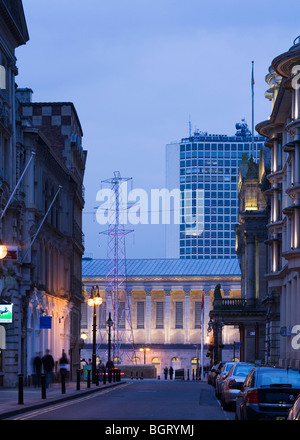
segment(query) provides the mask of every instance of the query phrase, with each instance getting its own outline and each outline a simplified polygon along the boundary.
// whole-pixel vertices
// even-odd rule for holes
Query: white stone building
[[[223,260],[143,259],[127,260],[127,277],[126,290],[129,304],[135,357],[132,363],[145,364],[154,364],[158,374],[163,375],[163,368],[172,366],[176,369],[182,368],[191,372],[197,368],[197,357],[201,366],[200,354],[201,350],[201,311],[202,295],[204,302],[204,364],[209,365],[209,359],[206,355],[209,342],[207,331],[210,311],[212,307],[215,286],[221,283],[221,291],[225,298],[239,298],[241,278],[239,266],[237,260]],[[83,283],[86,301],[82,306],[81,331],[86,334],[87,338],[80,355],[87,360],[92,357],[93,309],[87,303],[92,287],[98,286],[100,294],[104,301],[97,311],[97,356],[103,361],[107,360],[107,331],[104,326],[107,316],[105,301],[105,293],[107,264],[107,260],[102,260],[83,258]],[[238,336],[239,331],[229,326],[223,330],[224,358],[233,358],[233,342]],[[146,348],[150,350],[144,353],[139,348]],[[105,312],[102,320],[100,307]],[[120,359],[122,364],[129,362]],[[124,328],[129,325],[124,322]]]

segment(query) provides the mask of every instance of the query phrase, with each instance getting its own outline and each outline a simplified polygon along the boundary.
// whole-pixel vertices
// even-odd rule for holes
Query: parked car
[[[233,364],[230,370],[224,379],[222,383],[222,387],[220,391],[221,399],[221,404],[224,409],[230,409],[235,406],[237,396],[243,385],[246,378],[250,371],[254,368],[254,364],[250,363],[242,362]]]
[[[213,376],[215,373],[214,374],[216,367],[217,369],[217,365],[213,365],[209,371],[208,370],[207,379],[207,383],[211,385],[212,385]]]
[[[288,420],[300,420],[300,395],[298,395],[298,396],[292,407],[289,412],[287,419]]]
[[[221,396],[222,385],[223,381],[227,375],[231,368],[236,362],[232,362],[226,362],[223,366],[219,375],[217,375],[215,383],[215,393],[217,398],[219,399]]]
[[[296,399],[300,392],[300,370],[267,367],[263,367],[255,367],[248,375],[243,385],[242,389],[237,396],[236,403],[236,419],[243,420],[268,419],[287,419],[288,414]]]
[[[212,367],[211,371],[208,374],[208,383],[214,386],[215,386],[215,383],[217,375],[220,374],[222,368],[225,363],[225,362],[222,361]]]

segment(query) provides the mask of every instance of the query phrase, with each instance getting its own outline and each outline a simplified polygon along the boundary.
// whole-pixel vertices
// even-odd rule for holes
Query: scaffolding
[[[106,320],[110,313],[113,321],[113,325],[111,329],[111,344],[112,360],[116,363],[132,363],[136,357],[135,352],[131,313],[131,292],[128,291],[127,282],[126,257],[125,236],[134,231],[125,227],[125,218],[128,208],[127,204],[123,206],[123,184],[132,178],[122,178],[119,171],[115,171],[113,177],[102,181],[102,184],[109,184],[111,188],[111,196],[110,205],[108,211],[108,229],[99,234],[106,234],[108,238],[107,245],[107,259],[104,298],[100,314],[100,342],[98,350],[103,343],[107,344],[107,332],[109,331],[106,324]]]

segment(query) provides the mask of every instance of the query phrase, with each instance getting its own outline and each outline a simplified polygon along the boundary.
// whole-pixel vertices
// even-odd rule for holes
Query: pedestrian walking
[[[54,360],[51,354],[49,349],[47,349],[46,352],[47,353],[43,356],[42,361],[44,372],[46,376],[46,388],[48,388],[52,380],[53,371],[54,367]]]
[[[37,353],[33,361],[34,376],[33,381],[34,379],[34,387],[39,387],[41,383],[42,362],[42,357],[41,359],[40,353]]]
[[[100,360],[98,366],[99,376],[99,380],[102,381],[103,377],[103,368],[105,368],[104,363],[103,364],[102,360]]]
[[[168,370],[167,365],[164,369],[164,374],[165,380],[167,380],[168,372]]]
[[[173,376],[173,370],[174,372],[172,365],[169,369],[170,380],[172,380]]]
[[[60,370],[60,374],[66,376],[67,374],[68,369],[68,365],[69,363],[66,355],[64,349],[62,352],[62,356],[59,361]]]

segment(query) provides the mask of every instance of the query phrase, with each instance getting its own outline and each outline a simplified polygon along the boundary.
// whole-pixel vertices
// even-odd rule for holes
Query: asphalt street
[[[186,420],[234,420],[234,412],[224,411],[215,395],[215,389],[205,382],[195,381],[186,382],[181,381],[135,380],[130,380],[115,388],[107,389],[88,396],[53,405],[13,417],[14,420],[102,420],[106,421],[143,420],[148,421],[161,420],[165,421]]]

